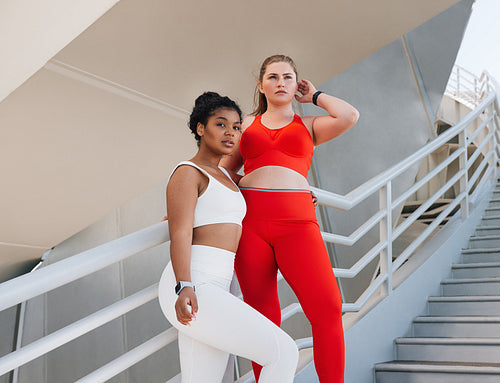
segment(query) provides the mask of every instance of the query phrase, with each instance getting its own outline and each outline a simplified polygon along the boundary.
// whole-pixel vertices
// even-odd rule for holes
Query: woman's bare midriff
[[[238,185],[241,187],[249,187],[273,189],[288,189],[309,190],[310,188],[306,178],[299,173],[291,169],[280,166],[265,166],[255,170],[241,178]]]
[[[220,223],[216,224],[213,224],[201,226],[193,229],[193,234],[192,245],[204,245],[219,248],[233,252],[236,252],[241,234],[241,226],[233,223]]]

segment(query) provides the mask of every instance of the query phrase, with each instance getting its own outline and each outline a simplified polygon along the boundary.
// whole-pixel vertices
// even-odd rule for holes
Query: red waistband
[[[247,205],[247,211],[245,219],[260,220],[312,220],[316,221],[316,216],[311,194],[309,190],[285,189],[270,189],[248,188],[240,188]]]

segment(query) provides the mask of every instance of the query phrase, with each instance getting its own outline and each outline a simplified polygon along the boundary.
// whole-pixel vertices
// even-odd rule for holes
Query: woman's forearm
[[[177,281],[191,281],[190,264],[191,266],[191,238],[184,238],[187,236],[173,236],[173,239],[171,236],[170,250],[170,254],[173,270]]]
[[[317,105],[327,111],[329,115],[337,119],[344,125],[344,124],[350,127],[354,125],[357,121],[359,117],[359,113],[357,109],[345,101],[341,99],[331,95],[324,93],[320,93],[316,100]]]

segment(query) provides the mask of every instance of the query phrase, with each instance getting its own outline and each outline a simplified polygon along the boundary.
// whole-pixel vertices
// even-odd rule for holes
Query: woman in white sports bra
[[[207,92],[197,98],[190,120],[189,125],[198,142],[199,150],[191,160],[182,162],[174,169],[167,186],[167,210],[169,223],[171,260],[162,275],[159,286],[159,301],[163,312],[172,325],[179,330],[179,345],[182,383],[221,383],[226,368],[229,354],[239,355],[263,365],[259,383],[292,383],[298,359],[298,351],[295,343],[287,334],[265,317],[229,292],[234,266],[234,257],[241,233],[241,223],[246,211],[245,201],[225,170],[218,165],[223,155],[229,154],[238,143],[241,135],[241,111],[236,102],[212,92]]]

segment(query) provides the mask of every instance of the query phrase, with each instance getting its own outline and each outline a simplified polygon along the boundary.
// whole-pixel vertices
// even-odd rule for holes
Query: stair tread
[[[461,315],[459,316],[419,316],[414,318],[414,322],[421,323],[496,323],[500,323],[500,316],[491,316],[481,315],[467,316]]]
[[[490,363],[468,362],[443,362],[421,361],[392,361],[374,365],[377,371],[409,371],[407,370],[418,372],[459,372],[482,373],[491,373],[500,374],[500,363]]]
[[[441,284],[450,284],[471,283],[483,283],[496,282],[500,282],[500,277],[482,277],[478,278],[463,278],[449,279],[445,279],[441,281]]]
[[[460,263],[452,264],[452,268],[456,269],[465,268],[472,268],[491,267],[498,267],[500,266],[500,262],[475,262],[473,263]]]
[[[500,295],[479,295],[475,296],[471,295],[465,296],[445,296],[429,297],[428,300],[430,302],[477,302],[488,301],[486,302],[500,301]]]
[[[400,338],[396,338],[395,343],[398,344],[420,344],[449,345],[463,344],[468,345],[500,345],[500,338],[488,338],[472,337],[468,338],[462,337],[450,337],[446,338],[426,337],[402,337]]]
[[[488,220],[499,219],[500,217],[500,215],[492,215],[488,216],[483,216],[482,219],[484,220]]]
[[[479,253],[495,253],[500,252],[500,247],[496,248],[482,248],[466,249],[462,249],[461,253],[463,254],[467,254],[474,253],[472,254]]]
[[[471,235],[470,240],[476,241],[478,240],[491,239],[500,239],[500,235],[494,234],[496,235],[492,235],[476,236],[472,236]]]

